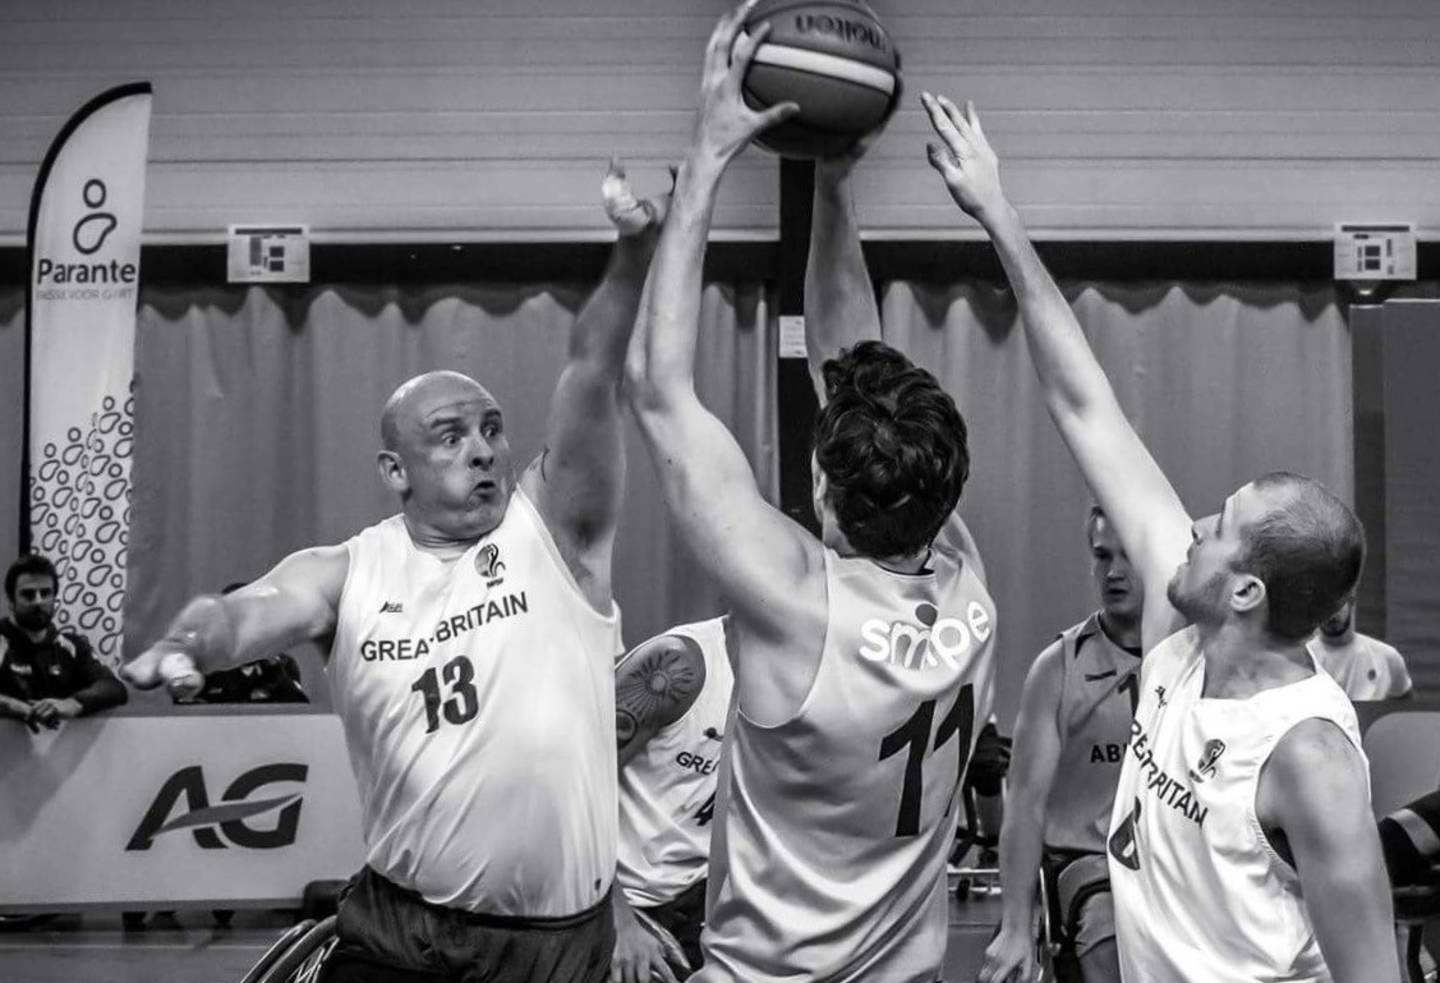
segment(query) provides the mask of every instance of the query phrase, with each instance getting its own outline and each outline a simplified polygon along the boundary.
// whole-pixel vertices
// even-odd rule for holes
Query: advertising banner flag
[[[28,228],[26,433],[20,539],[23,547],[42,553],[55,562],[59,573],[57,623],[88,635],[101,659],[113,664],[120,659],[125,585],[134,429],[133,366],[147,152],[152,96],[149,82],[112,88],[93,99],[66,122],[43,161],[31,199]]]

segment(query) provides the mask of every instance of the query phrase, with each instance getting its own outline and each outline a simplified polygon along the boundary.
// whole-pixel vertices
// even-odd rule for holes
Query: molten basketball
[[[806,159],[835,156],[848,151],[858,139],[884,124],[897,105],[901,59],[882,23],[863,0],[760,0],[746,20],[746,30],[752,32],[768,21],[771,31],[757,51],[744,81],[743,95],[749,107],[759,110],[790,100],[800,105],[799,114],[761,133],[755,142],[781,156]]]

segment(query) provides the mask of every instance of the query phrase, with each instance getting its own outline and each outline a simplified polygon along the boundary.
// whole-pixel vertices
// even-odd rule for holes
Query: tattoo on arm
[[[616,724],[617,744],[619,748],[624,748],[634,739],[638,731],[638,724],[634,714],[617,706],[616,713]]]
[[[616,705],[617,742],[620,749],[625,749],[640,733],[650,733],[676,719],[691,704],[704,681],[684,653],[670,649],[646,655],[640,663],[627,671],[617,681]]]

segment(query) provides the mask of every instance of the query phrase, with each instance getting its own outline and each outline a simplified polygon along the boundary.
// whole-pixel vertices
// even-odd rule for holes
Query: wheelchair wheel
[[[269,968],[315,925],[314,920],[306,920],[298,923],[287,930],[261,957],[242,979],[240,983],[258,983]]]
[[[329,916],[313,926],[274,961],[272,965],[258,978],[257,983],[316,983],[325,960],[338,942],[338,937],[335,932],[335,916]]]

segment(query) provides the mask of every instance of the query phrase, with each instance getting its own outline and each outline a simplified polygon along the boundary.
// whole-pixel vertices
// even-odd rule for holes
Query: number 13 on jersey
[[[923,767],[927,749],[937,751],[953,736],[959,737],[958,766],[950,799],[963,778],[970,754],[975,712],[973,684],[966,684],[934,732],[933,748],[931,744],[931,734],[936,705],[934,699],[923,702],[906,722],[882,739],[878,761],[884,761],[904,749],[908,748],[895,833],[897,837],[918,835],[925,776]]]

